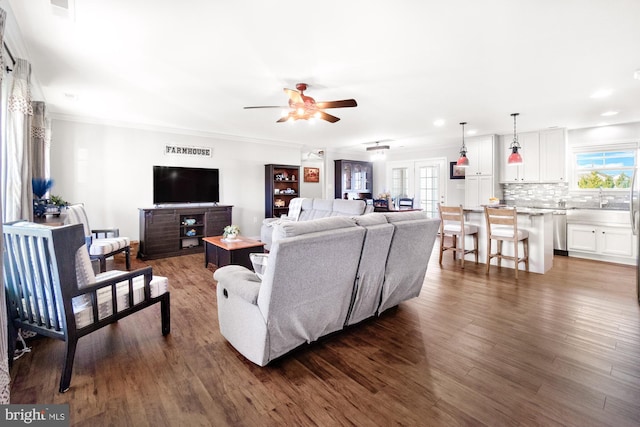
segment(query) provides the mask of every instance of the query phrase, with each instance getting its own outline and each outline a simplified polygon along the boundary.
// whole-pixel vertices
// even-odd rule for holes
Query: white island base
[[[553,264],[553,220],[551,212],[533,209],[518,209],[518,229],[529,231],[529,272],[544,274],[552,268]],[[465,208],[465,222],[479,227],[478,245],[479,263],[486,263],[487,251],[487,230],[484,212],[483,208]],[[503,245],[503,254],[513,256],[513,245],[505,241]],[[502,268],[514,268],[514,262],[509,260],[502,260]],[[473,248],[472,236],[467,236],[465,242],[465,249]],[[474,262],[474,254],[467,254],[464,260]],[[519,256],[522,257],[523,253],[522,244],[519,242]],[[493,241],[491,250],[495,253],[497,242]],[[520,263],[519,270],[525,271],[525,263]],[[497,258],[492,258],[492,265],[497,265]]]

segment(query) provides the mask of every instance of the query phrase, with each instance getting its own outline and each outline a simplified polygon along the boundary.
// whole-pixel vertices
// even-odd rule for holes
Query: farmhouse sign
[[[208,157],[212,157],[212,149],[208,147],[195,147],[189,146],[169,145],[165,145],[164,151],[165,155],[176,155],[187,156]]]

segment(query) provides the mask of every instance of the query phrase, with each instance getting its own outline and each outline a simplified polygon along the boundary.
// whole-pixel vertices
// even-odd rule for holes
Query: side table
[[[227,241],[221,236],[206,237],[202,239],[205,243],[205,268],[212,264],[219,268],[230,264],[241,265],[252,270],[253,268],[249,256],[250,253],[263,253],[265,243],[260,241],[239,236],[233,241]]]

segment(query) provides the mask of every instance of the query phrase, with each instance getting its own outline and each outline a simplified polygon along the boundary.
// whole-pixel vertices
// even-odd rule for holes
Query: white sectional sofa
[[[265,242],[265,249],[270,250],[273,228],[273,226],[284,221],[304,221],[321,218],[339,216],[355,216],[373,212],[373,205],[368,205],[362,200],[327,199],[311,198],[294,198],[290,201],[289,208],[289,214],[283,218],[270,218],[264,219],[261,229],[261,241]]]
[[[352,217],[332,217],[298,222],[286,221],[274,225],[272,246],[262,280],[253,272],[241,266],[231,265],[216,270],[218,316],[221,333],[238,351],[255,364],[262,366],[302,345],[381,313],[401,302],[419,295],[438,230],[440,220],[428,218],[424,212],[399,212],[395,213],[375,213]]]

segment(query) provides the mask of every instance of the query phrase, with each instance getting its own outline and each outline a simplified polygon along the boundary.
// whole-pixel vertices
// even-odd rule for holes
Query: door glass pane
[[[418,181],[418,190],[419,194],[420,208],[426,212],[430,218],[436,218],[438,215],[437,206],[439,198],[439,191],[438,187],[439,179],[439,166],[421,166],[418,171],[419,180]]]

